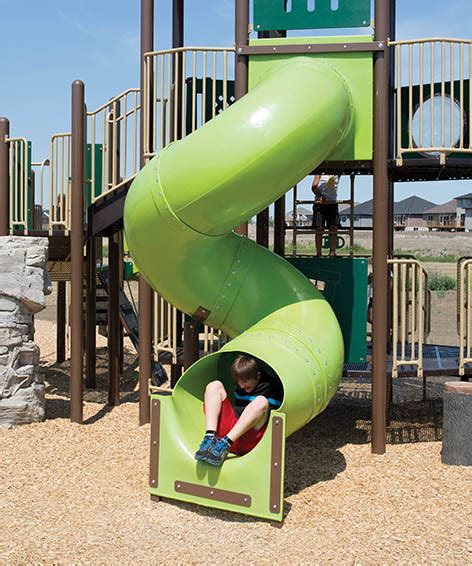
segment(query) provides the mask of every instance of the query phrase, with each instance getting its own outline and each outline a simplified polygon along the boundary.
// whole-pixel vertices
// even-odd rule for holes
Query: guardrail
[[[50,142],[50,175],[49,198],[49,222],[48,230],[51,235],[55,228],[62,230],[67,234],[70,232],[71,222],[71,133],[57,133],[52,136]]]
[[[398,165],[402,165],[405,155],[417,153],[434,157],[439,156],[441,164],[445,164],[447,154],[472,154],[472,143],[468,121],[468,116],[472,107],[472,91],[467,83],[472,73],[472,41],[459,39],[437,38],[427,38],[411,40],[390,42],[389,45],[395,48],[396,62],[396,157]]]
[[[423,345],[430,330],[431,297],[428,288],[428,278],[427,273],[423,267],[416,259],[392,259],[387,262],[391,265],[392,283],[392,376],[397,378],[399,366],[417,366],[417,377],[423,377]]]
[[[136,88],[130,88],[106,102],[96,109],[87,113],[88,139],[91,143],[89,180],[90,186],[90,202],[93,203],[101,197],[114,191],[126,184],[135,177],[140,167],[140,148],[139,139],[141,106],[140,105],[140,90]],[[98,157],[96,147],[100,150]]]
[[[225,109],[232,100],[232,86],[229,81],[234,72],[234,48],[206,47],[184,47],[173,49],[146,53],[144,57],[144,114],[145,157],[150,158],[174,140],[184,137]]]
[[[465,375],[465,365],[472,362],[472,257],[463,257],[458,262],[458,296],[457,311],[459,342],[459,376]]]
[[[30,170],[28,141],[22,137],[13,137],[6,140],[9,146],[9,193],[10,197],[9,202],[9,219],[10,233],[17,229],[23,230],[24,234],[28,234],[30,223],[31,211],[34,204],[31,198],[29,171]]]

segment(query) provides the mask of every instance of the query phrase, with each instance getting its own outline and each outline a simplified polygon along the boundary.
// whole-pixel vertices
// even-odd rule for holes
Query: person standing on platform
[[[316,232],[315,236],[316,252],[316,257],[321,257],[324,231],[328,229],[329,235],[329,256],[333,258],[336,254],[337,242],[337,230],[339,226],[339,214],[337,200],[337,196],[339,184],[339,176],[333,175],[316,175],[313,181],[312,188],[315,198],[315,202],[313,208],[313,228]]]

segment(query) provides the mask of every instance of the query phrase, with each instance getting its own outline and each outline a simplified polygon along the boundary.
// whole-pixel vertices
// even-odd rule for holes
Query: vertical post
[[[61,363],[65,361],[66,339],[66,281],[58,281],[57,286],[57,318],[56,351],[56,362]]]
[[[5,117],[0,117],[0,236],[5,236],[9,234],[9,145],[6,140],[9,138],[10,132],[10,127],[9,120]]]
[[[151,375],[152,335],[152,289],[141,275],[139,281],[139,408],[139,424],[143,425],[149,422],[150,418],[149,393],[149,382]],[[144,61],[144,54],[153,50],[154,36],[154,0],[141,0],[141,34],[140,67],[141,109],[144,105],[144,99],[146,95],[144,89],[145,76]],[[144,149],[146,145],[144,137],[144,120],[141,119],[140,128],[141,168],[145,165]],[[152,129],[149,123],[149,136],[152,141]]]
[[[108,339],[109,361],[109,383],[108,400],[109,404],[114,406],[119,405],[120,399],[120,362],[119,339],[120,322],[119,311],[119,284],[120,256],[119,233],[115,233],[113,236],[109,237],[109,244],[108,259],[109,263],[108,286]]]
[[[238,55],[238,48],[248,45],[249,41],[249,0],[235,0],[235,35],[236,53],[235,76],[235,99],[238,100],[244,96],[248,91],[248,57],[243,55]],[[248,226],[247,222],[234,229],[236,233],[247,236],[248,234]]]
[[[385,45],[385,50],[374,54],[374,190],[373,223],[373,354],[372,393],[372,453],[377,454],[384,454],[386,447],[387,344],[388,330],[388,308],[385,299],[389,293],[388,276],[388,256],[389,226],[384,220],[385,211],[389,206],[389,177],[388,172],[389,126],[389,73],[387,43],[390,31],[390,0],[375,0],[375,40]]]
[[[86,332],[86,388],[96,388],[96,243],[91,230],[91,226],[89,225],[89,235],[86,244]],[[91,221],[91,215],[89,215],[89,224]]]
[[[285,255],[285,216],[286,212],[285,203],[285,195],[277,200],[274,205],[274,253],[282,257],[286,256]]]
[[[72,83],[72,148],[71,219],[71,261],[72,265],[71,284],[71,375],[70,380],[71,422],[83,423],[83,355],[84,333],[83,300],[84,266],[83,248],[84,244],[84,198],[85,176],[85,155],[86,135],[85,128],[86,122],[85,109],[84,82],[77,80]]]

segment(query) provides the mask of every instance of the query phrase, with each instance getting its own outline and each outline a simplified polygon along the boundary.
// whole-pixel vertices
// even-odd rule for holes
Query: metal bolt
[[[242,500],[246,503],[248,502],[248,498],[246,497]]]
[[[378,47],[382,49],[384,48],[384,44],[383,42],[379,42]]]
[[[152,480],[151,483],[154,484],[157,482],[154,480]]]
[[[367,21],[365,19],[363,22],[363,25],[367,25]]]
[[[157,406],[157,401],[154,401],[153,405],[156,406]]]
[[[274,467],[277,467],[278,466],[278,462],[274,462]]]
[[[311,46],[308,46],[308,49],[311,50]]]
[[[279,419],[276,419],[275,418],[274,423],[276,426],[279,425],[280,421]]]
[[[210,495],[213,496],[214,494],[214,490],[210,490]]]
[[[345,48],[343,49],[347,49],[347,45],[346,44],[343,46]]]
[[[177,484],[176,488],[177,486],[177,489],[179,489],[181,488],[181,484]]]
[[[237,52],[240,53],[242,53],[242,48],[238,48]]]
[[[154,440],[153,443],[153,445],[156,445],[157,443],[158,442]]]
[[[275,47],[273,47],[273,51],[276,51],[278,49]]]
[[[229,288],[231,286],[233,285],[230,283],[228,283]]]
[[[277,508],[277,504],[274,504],[273,507],[274,510],[278,509]]]
[[[216,306],[216,310],[219,310],[220,308],[220,306]]]

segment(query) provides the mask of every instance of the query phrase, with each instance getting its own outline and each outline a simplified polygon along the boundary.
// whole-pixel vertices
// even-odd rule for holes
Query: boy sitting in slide
[[[218,467],[222,464],[230,452],[240,455],[245,454],[254,448],[262,437],[267,426],[269,409],[280,407],[283,399],[283,389],[280,382],[263,372],[254,357],[244,354],[239,354],[235,359],[231,367],[231,373],[236,383],[234,408],[230,402],[223,384],[219,381],[210,382],[206,387],[204,401],[204,407],[206,423],[206,433],[194,458]]]

